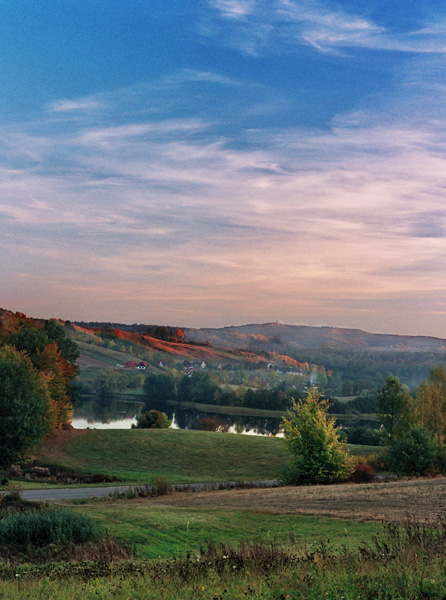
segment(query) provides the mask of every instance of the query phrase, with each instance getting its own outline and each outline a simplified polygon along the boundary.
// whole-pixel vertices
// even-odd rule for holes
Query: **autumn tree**
[[[316,389],[312,388],[308,392],[306,398],[298,401],[292,400],[292,410],[288,410],[288,417],[283,417],[284,442],[287,449],[293,457],[293,463],[282,471],[282,479],[285,483],[296,484],[332,483],[348,479],[354,469],[354,461],[345,449],[345,444],[340,441],[338,430],[335,425],[335,419],[328,416],[329,401],[320,397]]]
[[[29,358],[36,370],[42,374],[47,384],[50,400],[51,422],[55,428],[59,427],[64,423],[71,420],[73,404],[77,396],[77,389],[75,381],[78,371],[76,361],[79,356],[76,344],[67,337],[64,327],[54,319],[42,321],[28,318],[20,313],[13,315],[8,315],[1,324],[0,333],[0,347],[8,345]]]

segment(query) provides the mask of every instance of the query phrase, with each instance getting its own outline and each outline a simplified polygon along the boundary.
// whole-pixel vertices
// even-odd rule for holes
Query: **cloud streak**
[[[246,54],[259,55],[301,45],[310,45],[319,52],[328,53],[341,53],[348,49],[363,49],[410,53],[437,53],[444,54],[446,50],[446,42],[444,22],[438,23],[438,15],[434,15],[431,22],[425,26],[409,30],[393,31],[389,28],[376,23],[370,18],[344,10],[338,5],[328,2],[320,2],[312,0],[264,0],[252,1],[230,0],[209,0],[210,6],[215,9],[217,22],[212,31],[220,31],[221,39]],[[225,19],[231,24],[230,29],[225,26]]]

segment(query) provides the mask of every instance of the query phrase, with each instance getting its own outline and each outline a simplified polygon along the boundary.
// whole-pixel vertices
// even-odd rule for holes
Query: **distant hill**
[[[258,348],[262,346],[277,346],[291,344],[301,348],[318,349],[323,347],[334,348],[342,350],[364,350],[374,352],[386,351],[411,352],[446,352],[446,339],[423,336],[408,336],[370,333],[357,329],[287,325],[279,323],[267,323],[263,324],[251,324],[214,329],[209,328],[197,329],[185,328],[186,336],[191,340],[202,342],[207,341],[214,345],[222,345],[230,347],[239,347]]]

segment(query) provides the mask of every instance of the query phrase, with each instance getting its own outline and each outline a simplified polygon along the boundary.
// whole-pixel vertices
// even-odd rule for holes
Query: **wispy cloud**
[[[209,0],[212,6],[216,8],[223,15],[227,18],[239,20],[253,13],[257,3],[256,0]]]
[[[445,25],[432,19],[432,24],[425,24],[408,31],[395,31],[377,23],[363,15],[345,10],[338,4],[313,0],[259,0],[255,2],[221,1],[209,0],[211,6],[216,9],[216,13],[220,18],[221,32],[221,41],[229,44],[247,54],[262,54],[292,48],[296,46],[309,45],[321,52],[339,53],[344,50],[357,48],[362,49],[418,53],[446,53]],[[232,24],[230,29],[223,27],[225,18]],[[217,36],[218,26],[212,30]]]
[[[96,100],[88,99],[73,100],[67,99],[62,99],[51,103],[48,106],[48,110],[52,112],[67,112],[88,111],[97,110],[102,108],[102,104]]]
[[[167,322],[217,325],[244,318],[316,319],[377,329],[377,305],[391,315],[391,305],[400,307],[400,331],[407,314],[423,305],[426,313],[439,314],[446,295],[442,285],[446,244],[446,209],[444,205],[446,158],[444,143],[446,116],[436,110],[419,117],[404,114],[405,93],[411,71],[410,88],[424,84],[409,68],[397,85],[402,105],[386,118],[387,100],[381,96],[379,106],[341,115],[325,130],[281,126],[232,129],[229,125],[240,115],[229,115],[224,135],[217,122],[198,113],[184,118],[163,116],[162,88],[166,98],[181,95],[188,78],[171,78],[168,87],[138,84],[130,93],[134,109],[126,114],[127,95],[118,90],[106,97],[108,112],[91,113],[80,121],[71,119],[70,113],[42,113],[41,119],[0,129],[0,244],[5,256],[1,273],[8,293],[4,301],[18,293],[39,302],[49,316],[57,314],[63,297],[67,318],[124,318],[121,305],[125,303],[129,321],[149,319],[147,306]],[[440,88],[429,92],[434,106],[442,94]],[[98,301],[87,303],[87,294],[96,294]],[[162,97],[154,104],[153,86]],[[148,96],[155,109],[146,112]],[[31,275],[15,277],[15,272]],[[120,122],[115,115],[126,115]]]

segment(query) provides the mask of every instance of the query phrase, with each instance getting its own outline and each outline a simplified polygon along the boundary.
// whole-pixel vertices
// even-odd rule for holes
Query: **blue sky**
[[[289,323],[354,327],[375,331],[446,337],[446,205],[446,103],[446,6],[443,2],[246,0],[149,1],[140,0],[15,2],[4,0],[0,5],[0,196],[1,306],[36,316],[201,326],[216,326],[275,320]]]

